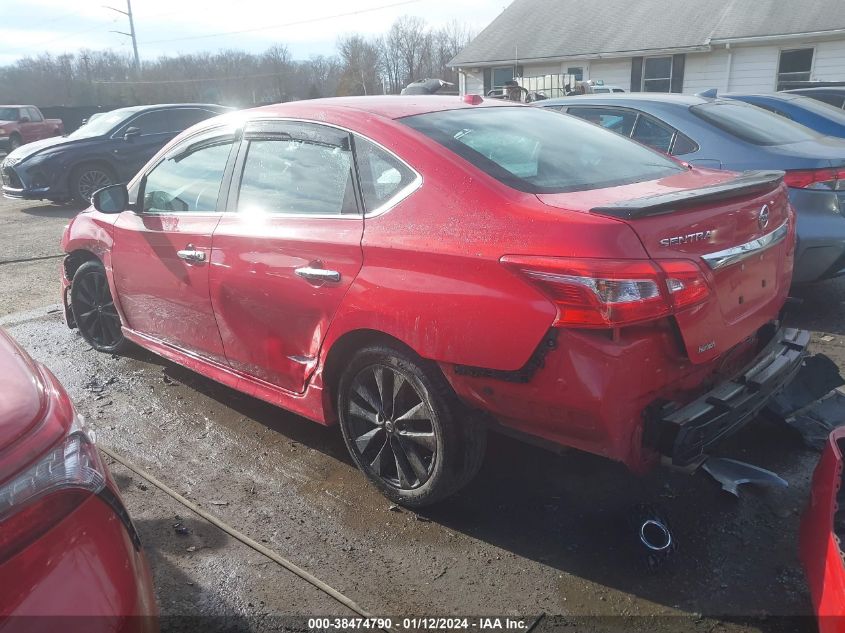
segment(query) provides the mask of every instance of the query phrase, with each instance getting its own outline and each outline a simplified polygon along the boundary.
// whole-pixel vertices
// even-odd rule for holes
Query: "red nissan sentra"
[[[639,473],[664,460],[683,467],[699,465],[712,445],[747,422],[795,375],[806,352],[808,333],[781,327],[780,316],[791,281],[795,222],[779,172],[733,173],[692,168],[609,131],[559,113],[478,98],[427,97],[348,98],[295,102],[220,117],[194,127],[170,143],[128,184],[103,189],[65,231],[63,277],[66,317],[97,350],[116,353],[131,341],[227,385],[328,425],[338,422],[355,463],[391,499],[414,507],[432,503],[456,491],[476,473],[483,455],[487,428],[497,428],[616,459]]]
[[[50,372],[27,355],[0,328],[0,589],[0,629],[7,631],[97,631],[145,633],[158,630],[157,611],[150,573],[135,528],[81,418],[75,411],[66,392]]]

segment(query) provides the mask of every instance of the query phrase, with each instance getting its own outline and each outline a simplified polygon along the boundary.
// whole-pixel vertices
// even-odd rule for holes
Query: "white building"
[[[695,93],[714,87],[720,91],[772,92],[790,81],[845,81],[845,0],[516,0],[449,63],[459,71],[461,93],[483,94],[515,77],[572,74],[584,79],[600,80],[628,91],[651,91]]]

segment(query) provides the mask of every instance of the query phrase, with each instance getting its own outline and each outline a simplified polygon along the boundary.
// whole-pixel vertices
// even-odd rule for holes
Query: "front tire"
[[[396,503],[415,508],[430,505],[456,492],[470,481],[480,468],[486,445],[486,428],[460,404],[436,365],[402,349],[390,346],[372,346],[361,350],[351,359],[338,384],[338,416],[345,443],[355,463],[383,494]]]
[[[9,139],[9,151],[10,153],[15,150],[19,148],[23,144],[21,137],[14,133]]]
[[[116,177],[112,169],[108,166],[96,163],[87,163],[74,168],[70,177],[70,193],[76,201],[86,204],[90,204],[92,195],[98,190],[116,182]]]
[[[76,323],[81,335],[95,350],[107,353],[120,353],[128,347],[128,342],[122,334],[120,318],[111,295],[105,269],[99,261],[88,261],[79,267],[73,277],[70,295],[71,306]]]

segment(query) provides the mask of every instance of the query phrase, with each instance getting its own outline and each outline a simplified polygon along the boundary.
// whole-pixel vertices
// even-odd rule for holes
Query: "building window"
[[[583,67],[571,67],[567,68],[567,75],[574,75],[575,81],[582,81],[583,79],[584,71]]]
[[[644,62],[642,80],[642,91],[647,92],[671,92],[672,68],[672,56],[665,57],[655,57],[645,58]]]
[[[492,75],[492,88],[494,89],[503,87],[506,82],[514,80],[514,70],[513,66],[504,67],[494,68]]]
[[[793,82],[801,82],[810,80],[814,53],[814,48],[807,48],[801,49],[782,50],[780,53],[777,81],[777,89],[780,90],[788,86],[783,85]]]

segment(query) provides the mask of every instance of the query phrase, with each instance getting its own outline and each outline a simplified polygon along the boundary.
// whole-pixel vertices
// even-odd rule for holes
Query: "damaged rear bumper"
[[[792,381],[798,373],[806,356],[811,334],[807,331],[781,327],[743,374],[718,385],[689,404],[680,407],[673,403],[661,406],[647,417],[647,428],[660,453],[671,461],[672,465],[683,467],[694,465],[703,458],[708,448],[737,431],[758,414],[770,400]]]

